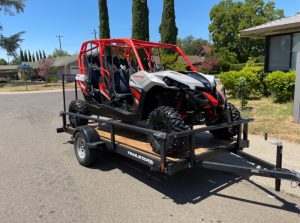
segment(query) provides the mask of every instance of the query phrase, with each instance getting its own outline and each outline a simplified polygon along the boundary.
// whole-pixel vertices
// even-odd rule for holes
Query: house
[[[205,58],[211,55],[212,50],[211,46],[207,45],[209,44],[206,44],[202,45],[202,46],[197,53],[197,56],[203,57]]]
[[[0,83],[1,81],[18,80],[18,69],[17,65],[0,65]]]
[[[53,66],[55,69],[54,68],[55,73],[50,74],[52,75],[56,75],[60,80],[62,78],[62,74],[69,74],[76,75],[78,72],[78,55],[74,55],[70,56],[66,56],[58,57],[54,58]],[[37,70],[39,67],[39,62],[37,61],[33,62],[26,62],[26,64],[29,64],[33,69]]]
[[[56,69],[56,74],[57,74],[59,79],[61,79],[62,74],[69,74],[76,75],[78,72],[78,55],[74,55],[70,56],[66,56],[60,57],[55,58],[55,60],[53,65]]]
[[[284,71],[295,70],[296,68],[296,61],[297,53],[300,49],[300,14],[276,20],[257,26],[247,29],[241,31],[239,36],[244,37],[261,38],[265,39],[266,43],[265,52],[265,72],[267,73],[278,70]]]

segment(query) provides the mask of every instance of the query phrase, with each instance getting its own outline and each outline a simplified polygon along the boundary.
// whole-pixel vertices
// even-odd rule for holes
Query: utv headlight
[[[163,80],[168,86],[172,87],[183,88],[183,89],[190,88],[188,86],[179,82],[168,77],[165,77]]]

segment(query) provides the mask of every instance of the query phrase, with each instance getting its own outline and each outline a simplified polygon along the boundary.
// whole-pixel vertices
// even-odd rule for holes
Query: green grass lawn
[[[249,100],[247,107],[252,108],[249,110],[242,111],[242,117],[251,117],[255,119],[254,122],[250,123],[249,128],[250,134],[262,135],[265,133],[269,133],[270,136],[283,140],[285,140],[300,143],[300,125],[293,123],[293,111],[294,107],[293,102],[283,103],[285,104],[274,103],[274,98],[268,97],[269,98],[264,98],[252,100]],[[230,102],[234,104],[238,107],[240,107],[240,102],[236,99],[229,99]]]

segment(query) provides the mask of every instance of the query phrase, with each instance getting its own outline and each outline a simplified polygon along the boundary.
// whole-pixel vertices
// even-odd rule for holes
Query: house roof
[[[59,67],[71,64],[72,63],[74,63],[78,61],[78,55],[73,55],[71,56],[66,56],[58,57],[54,58],[54,61],[53,66],[55,67]],[[39,66],[39,62],[37,61],[33,62],[26,62],[26,64],[28,64],[33,68],[38,68]]]
[[[212,50],[211,46],[207,45],[209,44],[206,44],[202,45],[202,46],[199,51],[198,54],[198,55],[202,53],[205,53],[210,54]]]
[[[247,29],[241,31],[240,33],[241,37],[253,37],[262,38],[266,36],[282,34],[298,32],[300,32],[300,14],[297,14],[297,15],[284,18],[276,20],[257,26]]]
[[[1,71],[6,70],[14,70],[18,69],[17,65],[0,65],[0,69]]]

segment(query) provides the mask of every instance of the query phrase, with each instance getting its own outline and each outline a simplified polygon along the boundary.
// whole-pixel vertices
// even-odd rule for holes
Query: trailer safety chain
[[[299,181],[295,181],[291,180],[291,188],[295,188],[299,187],[300,188],[300,173],[296,172],[298,171],[292,170],[291,171],[294,175],[295,173],[295,175],[299,180]]]

